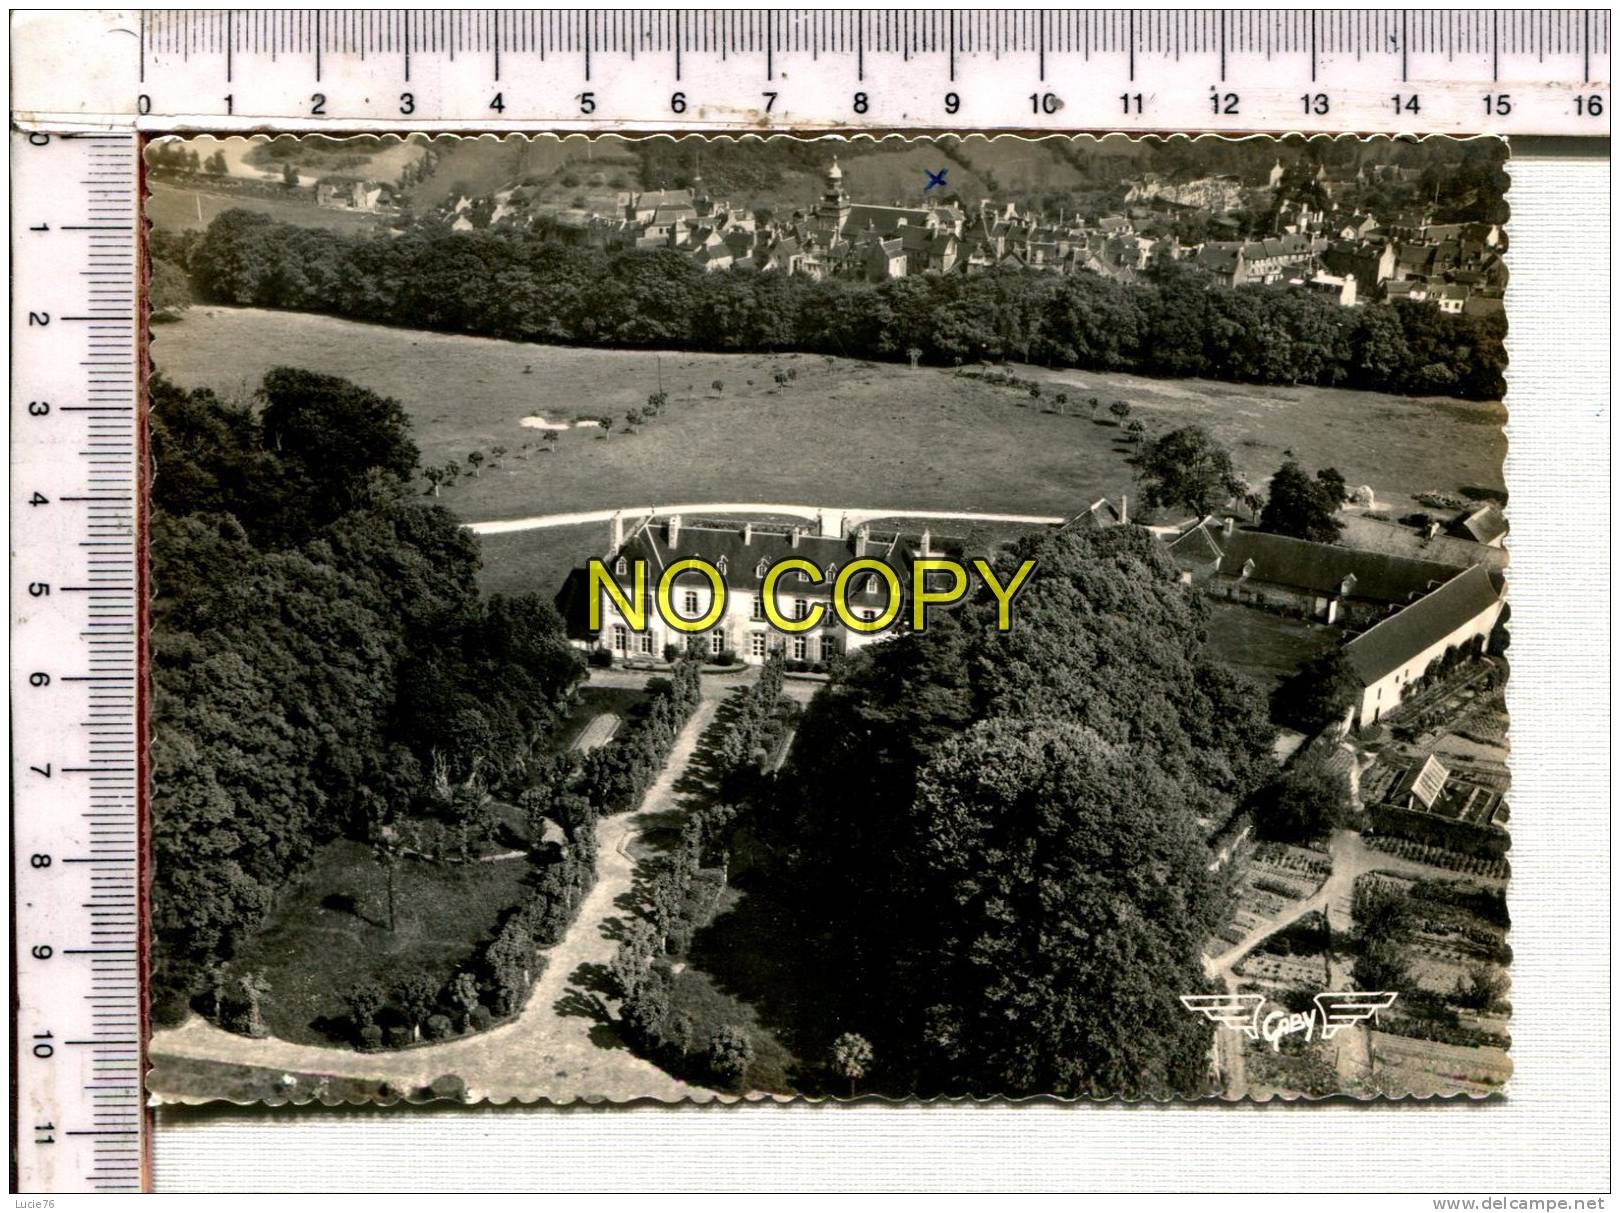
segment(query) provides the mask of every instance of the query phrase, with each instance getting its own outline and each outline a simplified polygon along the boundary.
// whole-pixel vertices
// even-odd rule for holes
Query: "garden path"
[[[460,1076],[471,1100],[551,1102],[710,1099],[715,1093],[676,1080],[651,1063],[635,1056],[619,1039],[600,978],[616,950],[618,924],[634,885],[637,864],[629,845],[643,830],[668,827],[668,813],[682,809],[677,790],[722,699],[741,683],[737,677],[703,679],[700,705],[676,737],[669,759],[635,812],[606,818],[598,824],[599,876],[563,941],[542,953],[546,966],[521,1014],[513,1021],[485,1033],[400,1051],[364,1054],[346,1048],[303,1045],[274,1038],[255,1039],[228,1033],[195,1014],[178,1028],[155,1031],[148,1050],[155,1062],[165,1057],[201,1059],[294,1072],[384,1081],[403,1088],[421,1087],[444,1075]]]

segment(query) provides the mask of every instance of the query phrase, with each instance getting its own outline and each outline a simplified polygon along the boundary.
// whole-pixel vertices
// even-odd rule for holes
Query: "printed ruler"
[[[139,1190],[144,1170],[139,815],[139,606],[141,594],[137,444],[137,146],[131,133],[64,136],[11,133],[11,654],[14,1182],[20,1192]]]
[[[138,139],[143,132],[242,130],[873,130],[1445,132],[1608,136],[1609,10],[595,9],[563,10],[312,9],[31,11],[12,14],[12,586],[14,1058],[14,1185],[26,1192],[139,1188],[145,1178],[141,1043],[140,654],[139,342]]]
[[[1610,13],[1605,9],[593,9],[567,10],[274,9],[27,13],[15,19],[14,103],[30,120],[119,120],[153,128],[245,129],[269,121],[282,129],[523,128],[782,131],[805,128],[1210,131],[1415,132],[1607,135]]]

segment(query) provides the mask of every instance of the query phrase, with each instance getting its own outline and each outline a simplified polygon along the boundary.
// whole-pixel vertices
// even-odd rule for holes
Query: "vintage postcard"
[[[155,138],[146,150],[150,290],[151,1094],[158,1102],[611,1102],[862,1096],[1189,1100],[1498,1094],[1511,1075],[1505,349],[1508,155],[1499,139]]]

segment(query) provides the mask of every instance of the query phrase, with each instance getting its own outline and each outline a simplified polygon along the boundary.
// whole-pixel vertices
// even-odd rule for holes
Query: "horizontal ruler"
[[[870,9],[652,9],[488,10],[310,9],[29,12],[13,16],[13,107],[23,123],[119,121],[148,129],[447,129],[894,129],[1356,131],[1608,135],[1610,10],[1343,9]]]

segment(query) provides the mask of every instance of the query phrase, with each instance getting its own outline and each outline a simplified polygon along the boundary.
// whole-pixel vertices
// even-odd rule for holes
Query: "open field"
[[[342,996],[357,982],[371,980],[390,990],[411,974],[426,973],[441,982],[493,932],[503,911],[520,902],[533,866],[525,859],[451,865],[400,859],[396,873],[396,929],[389,931],[386,874],[365,845],[340,839],[321,848],[301,878],[282,895],[267,924],[240,948],[231,968],[233,975],[262,969],[269,984],[262,1011],[271,1034],[287,1041],[331,1046],[335,1038],[323,1028],[340,1026],[347,1015]]]
[[[405,403],[426,463],[437,463],[504,445],[506,456],[443,491],[442,502],[468,521],[676,500],[743,500],[1040,514],[1072,513],[1097,496],[1135,491],[1119,427],[1052,411],[1055,393],[1067,393],[1069,414],[1086,413],[1085,398],[1126,399],[1153,433],[1196,421],[1230,446],[1239,469],[1254,484],[1271,475],[1289,447],[1306,466],[1336,465],[1351,485],[1370,483],[1391,510],[1404,511],[1417,491],[1473,484],[1500,487],[1505,446],[1502,406],[1303,387],[1265,387],[1020,368],[1047,385],[1044,400],[941,370],[793,355],[684,354],[555,347],[383,327],[313,315],[203,306],[163,329],[151,346],[157,367],[181,383],[235,392],[254,385],[270,367],[285,363],[346,377]],[[564,432],[552,451],[522,417],[611,416],[619,428],[607,439],[592,427]],[[641,406],[661,382],[671,397],[667,410],[634,435],[622,432],[624,412]],[[794,369],[797,380],[779,391],[772,380],[776,369]]]
[[[205,229],[219,214],[232,209],[244,209],[268,215],[274,220],[309,227],[323,227],[345,232],[354,232],[378,229],[381,220],[378,215],[319,207],[306,203],[243,195],[204,192],[148,180],[145,216],[158,228],[171,232]]]
[[[610,541],[610,525],[605,522],[574,526],[539,529],[480,537],[482,564],[479,574],[479,586],[485,594],[538,593],[551,600],[573,568],[581,567],[589,557],[605,555]]]

